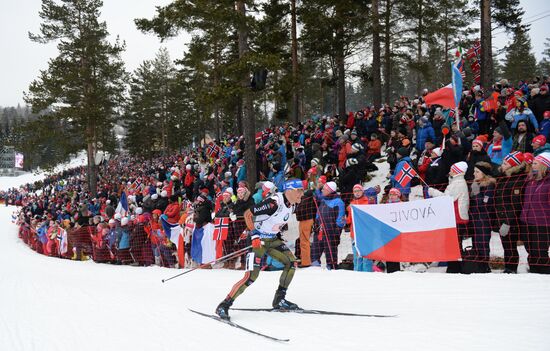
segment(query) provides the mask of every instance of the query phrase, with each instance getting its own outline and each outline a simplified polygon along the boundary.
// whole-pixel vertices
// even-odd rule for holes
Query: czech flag
[[[374,205],[351,205],[352,217],[356,240],[355,244],[359,254],[370,259],[397,262],[416,262],[455,261],[461,257],[458,239],[452,197],[443,196],[423,200],[408,202]]]

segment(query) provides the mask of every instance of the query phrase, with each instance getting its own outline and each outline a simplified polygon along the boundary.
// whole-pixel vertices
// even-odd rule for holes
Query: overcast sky
[[[0,55],[0,106],[14,106],[19,103],[23,104],[23,92],[27,90],[30,83],[37,77],[40,70],[47,68],[48,60],[58,54],[54,43],[45,45],[32,42],[28,39],[28,32],[38,33],[40,21],[38,14],[42,0],[0,0],[0,47],[3,51]],[[167,47],[172,59],[181,58],[189,37],[183,34],[178,37],[162,43],[153,34],[144,34],[136,29],[133,20],[142,17],[151,18],[154,14],[155,6],[162,6],[173,0],[105,0],[101,18],[107,22],[108,30],[113,38],[119,35],[121,39],[126,41],[127,48],[122,57],[126,64],[127,70],[131,71],[138,67],[143,60],[152,59],[161,46]],[[525,9],[524,23],[535,20],[531,25],[530,33],[535,54],[540,60],[544,41],[546,37],[550,37],[550,0],[521,0],[522,5]],[[495,47],[502,48],[510,38],[504,33],[496,35],[493,43]]]

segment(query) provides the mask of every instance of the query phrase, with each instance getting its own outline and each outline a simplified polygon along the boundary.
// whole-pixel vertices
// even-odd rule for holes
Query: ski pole
[[[235,256],[239,256],[246,252],[249,249],[253,247],[251,245],[239,250],[221,257],[217,259],[200,265],[194,268],[188,270],[166,279],[162,279],[163,283],[170,280],[183,275],[191,272],[197,269],[199,269],[209,265],[212,264],[224,261]]]

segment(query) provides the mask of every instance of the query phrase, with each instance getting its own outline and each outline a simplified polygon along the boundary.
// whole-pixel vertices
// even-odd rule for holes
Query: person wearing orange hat
[[[526,175],[525,170],[525,155],[517,150],[505,156],[503,164],[499,167],[500,176],[497,179],[494,201],[495,201],[495,217],[504,250],[504,258],[505,268],[504,273],[517,273],[517,269],[519,260],[519,255],[517,249],[517,241],[520,240],[519,234],[525,231],[524,225],[522,225],[519,219],[521,214],[524,188]]]

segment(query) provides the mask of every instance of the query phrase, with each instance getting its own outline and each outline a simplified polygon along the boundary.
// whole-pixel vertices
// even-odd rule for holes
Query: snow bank
[[[25,174],[15,177],[0,177],[0,190],[7,190],[11,188],[16,188],[20,186],[28,183],[32,183],[36,181],[41,180],[48,176],[51,173],[44,172],[39,169],[34,172]],[[87,157],[85,151],[80,151],[78,155],[70,159],[67,163],[61,164],[56,167],[55,168],[53,173],[61,172],[63,170],[81,166],[87,164]]]

